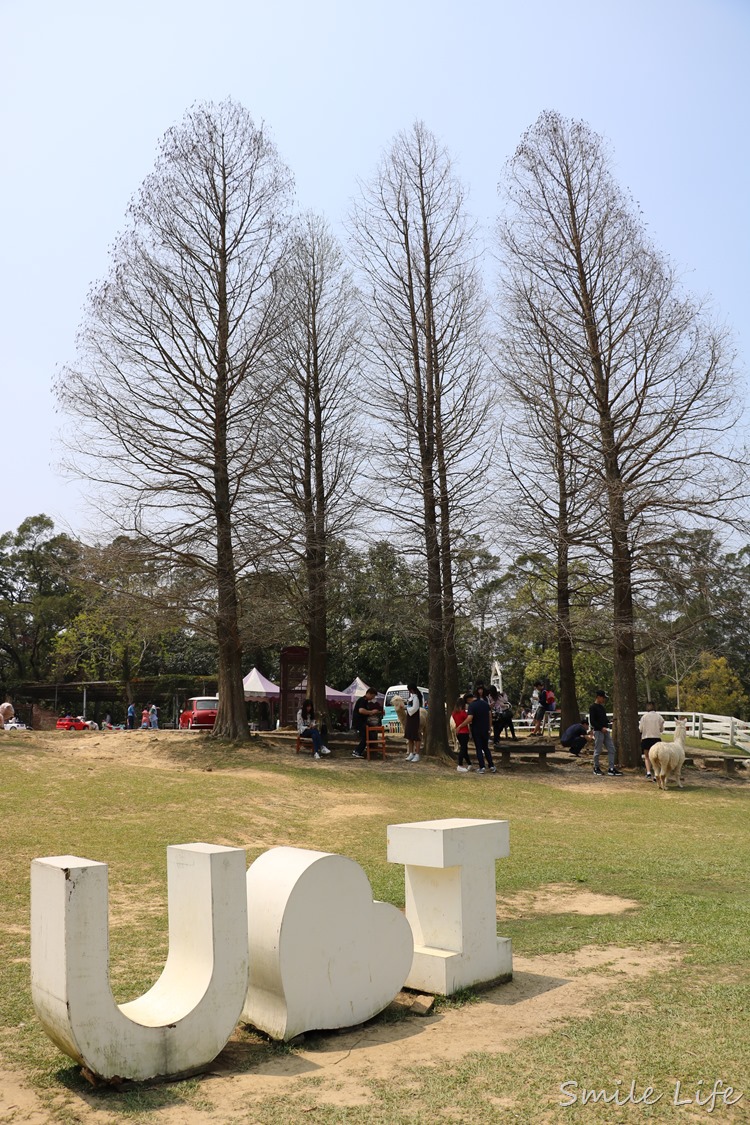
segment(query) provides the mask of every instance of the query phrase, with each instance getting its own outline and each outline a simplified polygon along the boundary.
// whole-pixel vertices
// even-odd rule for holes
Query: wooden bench
[[[511,762],[511,755],[528,755],[537,757],[540,767],[547,768],[547,756],[559,749],[558,744],[552,741],[546,742],[528,742],[524,740],[515,741],[502,739],[498,745],[490,745],[490,750],[494,758],[499,752],[501,766],[509,766]]]
[[[712,766],[722,766],[722,773],[726,776],[737,776],[736,766],[738,762],[745,762],[749,759],[744,755],[737,755],[718,753],[714,751],[696,751],[691,749],[685,760],[685,764],[696,764],[694,760],[698,759],[701,764],[697,764],[699,769],[707,770]]]

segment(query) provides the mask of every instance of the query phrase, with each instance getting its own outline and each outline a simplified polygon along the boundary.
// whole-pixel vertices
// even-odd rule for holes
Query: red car
[[[179,729],[190,729],[209,730],[213,728],[216,719],[218,704],[218,697],[195,697],[187,700],[185,708],[180,715],[179,722]]]
[[[89,729],[89,723],[85,720],[79,717],[66,716],[58,719],[56,725],[56,729],[68,731],[73,730],[79,731]]]

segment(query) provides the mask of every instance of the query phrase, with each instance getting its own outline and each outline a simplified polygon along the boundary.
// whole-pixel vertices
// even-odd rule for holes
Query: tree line
[[[217,651],[209,614],[196,611],[191,585],[144,563],[138,541],[121,537],[106,545],[90,546],[56,530],[51,519],[42,515],[28,518],[14,531],[0,536],[0,692],[20,701],[28,684],[59,684],[63,702],[65,682],[105,681],[115,685],[123,710],[144,678],[161,703],[170,703],[178,681],[216,677]],[[639,693],[662,707],[750,717],[750,641],[743,609],[750,595],[750,546],[728,553],[711,533],[696,531],[662,569],[662,581],[637,608],[642,650],[636,659]],[[455,640],[460,687],[485,679],[495,657],[502,663],[505,686],[514,705],[521,706],[537,679],[557,685],[559,672],[554,561],[550,556],[521,554],[509,565],[485,549],[457,557]],[[356,672],[381,689],[414,676],[421,682],[429,678],[426,620],[412,622],[404,609],[424,596],[423,580],[391,540],[377,540],[360,551],[339,538],[332,543],[327,566],[328,631],[327,662],[330,683],[344,688]],[[303,562],[295,575],[286,568],[265,568],[239,582],[239,628],[246,672],[253,663],[276,680],[283,647],[304,643],[310,627]],[[597,688],[612,689],[611,641],[603,614],[591,614],[592,603],[578,603],[573,610],[582,643],[573,656],[580,698],[588,704]],[[586,620],[599,621],[599,628],[584,628]]]
[[[523,138],[501,175],[503,203],[492,244],[498,278],[488,287],[484,236],[474,226],[449,154],[422,122],[397,136],[355,198],[342,245],[321,215],[293,213],[291,175],[267,135],[240,105],[229,102],[195,107],[162,140],[155,166],[131,204],[127,227],[112,249],[110,270],[87,300],[75,359],[55,381],[59,402],[77,421],[68,431],[71,467],[88,481],[106,528],[137,552],[142,573],[189,595],[193,629],[209,630],[216,650],[220,703],[216,734],[235,739],[247,736],[242,686],[243,622],[264,613],[264,591],[283,589],[305,623],[311,698],[320,709],[336,658],[336,566],[349,550],[353,566],[388,546],[401,566],[378,619],[415,646],[408,679],[425,659],[431,692],[430,741],[435,752],[447,745],[442,704],[451,704],[466,676],[466,611],[491,557],[500,596],[511,605],[524,586],[540,600],[539,622],[551,623],[563,723],[577,716],[581,657],[587,653],[608,662],[624,762],[637,758],[638,675],[655,646],[654,621],[682,654],[705,626],[666,609],[666,589],[680,580],[685,551],[706,536],[714,553],[723,550],[717,527],[745,530],[745,456],[736,439],[739,398],[730,336],[705,305],[684,292],[676,269],[653,247],[636,206],[615,181],[607,144],[584,124],[545,112]]]

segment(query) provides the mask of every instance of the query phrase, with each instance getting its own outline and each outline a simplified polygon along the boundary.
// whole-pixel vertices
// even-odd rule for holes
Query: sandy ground
[[[303,1039],[297,1050],[247,1070],[247,1049],[239,1037],[231,1041],[201,1081],[201,1099],[208,1103],[205,1109],[183,1104],[152,1110],[148,1117],[166,1125],[191,1125],[253,1120],[253,1107],[258,1106],[258,1121],[262,1121],[261,1104],[267,1097],[304,1094],[312,1112],[317,1105],[353,1106],[367,1104],[372,1096],[365,1080],[402,1081],[404,1066],[433,1066],[457,1061],[470,1049],[510,1052],[519,1040],[545,1032],[565,1021],[593,1013],[609,990],[627,980],[663,970],[678,962],[677,950],[585,947],[576,953],[530,958],[515,956],[513,980],[483,993],[479,1002],[424,1017],[412,1014],[395,1023],[377,1022],[340,1032],[315,1037],[310,1048]],[[0,1122],[42,1124],[51,1118],[32,1089],[22,1084],[16,1075],[0,1072]],[[52,1102],[69,1120],[91,1125],[103,1125],[114,1120],[102,1094],[79,1094],[64,1090]],[[567,908],[566,898],[576,903],[580,912],[616,912],[633,904],[593,895],[587,904],[574,888],[559,888],[542,891],[545,903],[559,911]],[[411,998],[403,994],[397,1002],[408,1003]]]
[[[624,981],[666,969],[679,961],[679,951],[661,946],[657,949],[583,947],[577,953],[529,958],[515,956],[513,980],[483,993],[479,1002],[425,1016],[408,1013],[396,1022],[378,1021],[342,1032],[305,1038],[295,1051],[252,1066],[251,1048],[241,1034],[236,1035],[201,1080],[201,1109],[182,1103],[151,1110],[148,1117],[161,1125],[188,1125],[253,1120],[253,1110],[269,1096],[304,1094],[313,1115],[317,1105],[353,1106],[366,1104],[372,1098],[365,1079],[402,1080],[404,1064],[434,1066],[459,1059],[469,1050],[511,1051],[518,1040],[540,1034],[571,1018],[588,1015],[600,1005],[607,992]],[[169,748],[191,736],[174,732],[53,734],[26,734],[29,746],[80,760],[121,760],[132,751],[140,766],[170,767]],[[497,900],[499,917],[570,912],[593,915],[617,913],[637,908],[637,902],[582,891],[579,886],[552,885]],[[49,1123],[50,1112],[17,1074],[0,1071],[0,1123]],[[515,764],[513,770],[532,770],[549,785],[597,787],[602,784],[644,785],[643,779],[633,775],[620,779],[592,779],[589,763],[562,757],[551,770],[542,772],[536,766]],[[116,1120],[101,1094],[77,1094],[61,1088],[52,1103],[63,1119],[89,1125],[103,1125]],[[692,770],[687,784],[704,786],[747,785],[747,774],[732,780]],[[343,758],[326,762],[326,768],[359,769],[366,763]],[[332,804],[321,813],[329,817],[349,815],[351,807]],[[292,758],[300,768],[321,768],[311,758]],[[289,747],[259,750],[271,762]],[[404,993],[396,1002],[401,1012],[411,1004],[413,997]],[[463,774],[456,784],[492,782]],[[387,768],[410,770],[404,762],[388,761]],[[663,796],[656,799],[677,799],[677,792]],[[373,807],[372,815],[382,815],[382,808]],[[369,811],[357,805],[358,817]],[[263,777],[256,765],[252,776]],[[278,778],[269,773],[269,784]]]

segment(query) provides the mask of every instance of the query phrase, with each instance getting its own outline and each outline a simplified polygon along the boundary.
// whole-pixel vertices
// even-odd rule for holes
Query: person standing
[[[405,761],[414,763],[420,761],[421,735],[421,710],[423,703],[422,694],[415,682],[407,685],[405,736],[408,748],[408,752]]]
[[[477,685],[477,696],[467,695],[467,712],[471,733],[475,746],[479,774],[485,774],[485,760],[491,773],[496,771],[489,746],[491,715],[490,706],[484,695],[484,685]]]
[[[155,703],[152,703],[149,709],[149,716],[150,728],[154,730],[158,729],[158,709]]]
[[[469,772],[472,768],[468,747],[470,732],[470,726],[466,709],[466,701],[463,696],[459,696],[451,716],[454,722],[459,750],[457,772]]]
[[[355,702],[352,722],[353,728],[359,732],[359,745],[352,753],[352,757],[361,759],[366,757],[366,736],[368,721],[374,717],[380,715],[380,708],[376,702],[376,691],[372,688],[368,688],[364,695]]]
[[[646,771],[646,779],[655,780],[649,755],[650,748],[662,739],[664,724],[663,716],[656,709],[653,701],[648,701],[646,711],[640,720],[639,727],[641,734],[641,748]]]
[[[509,730],[513,741],[517,740],[513,723],[513,709],[508,696],[506,692],[500,691],[498,695],[498,704],[500,708],[500,725],[498,733],[498,739],[501,732],[505,730],[507,740]]]
[[[135,705],[131,702],[127,709],[127,729],[131,730],[135,729],[135,722],[136,716]]]
[[[543,732],[543,728],[544,720],[547,708],[547,692],[539,680],[534,687],[534,692],[532,695],[532,706],[535,692],[537,699],[536,708],[534,712],[534,723],[530,733],[533,735],[538,735]]]
[[[503,709],[497,687],[491,684],[487,690],[487,697],[491,712],[491,721],[493,740],[493,746],[497,747],[499,743],[499,738],[502,727],[502,713]]]
[[[141,720],[141,729],[149,729],[149,709],[145,706],[142,711]]]
[[[602,747],[606,748],[608,755],[608,776],[622,776],[621,772],[615,766],[615,747],[611,736],[606,708],[607,694],[601,690],[596,693],[595,703],[591,705],[589,713],[589,721],[594,733],[594,750],[593,773],[600,776],[603,772],[599,766],[599,760]]]

